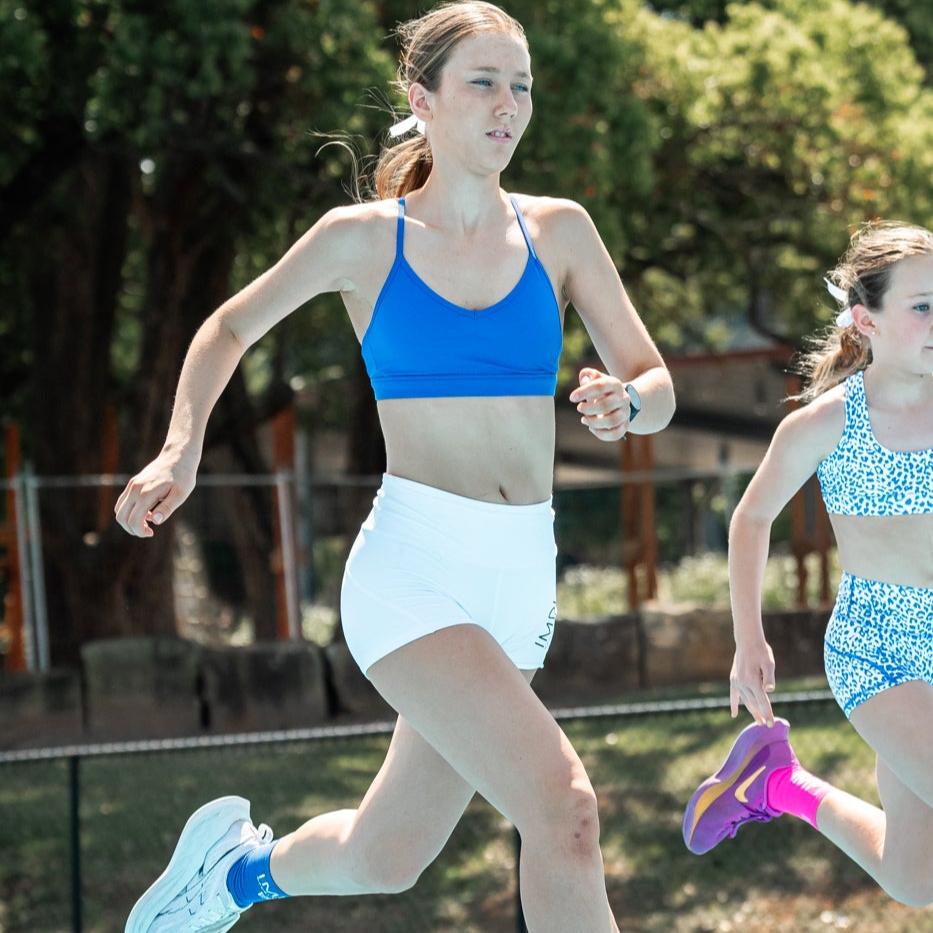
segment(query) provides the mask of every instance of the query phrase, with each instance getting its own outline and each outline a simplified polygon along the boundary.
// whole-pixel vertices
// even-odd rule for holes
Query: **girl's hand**
[[[577,404],[577,409],[582,415],[582,421],[596,437],[603,441],[613,441],[621,439],[627,433],[631,408],[629,398],[619,379],[592,368],[583,368],[579,375],[580,386],[572,391],[569,397],[570,401]]]
[[[117,500],[114,510],[117,521],[129,534],[140,537],[152,537],[155,533],[148,523],[161,524],[184,502],[195,486],[197,464],[188,463],[173,456],[162,453],[139,473],[131,479]]]
[[[775,667],[773,653],[769,645],[763,640],[737,646],[730,678],[730,703],[732,718],[737,717],[740,698],[757,723],[773,726],[774,718],[768,694],[774,690],[774,677]]]

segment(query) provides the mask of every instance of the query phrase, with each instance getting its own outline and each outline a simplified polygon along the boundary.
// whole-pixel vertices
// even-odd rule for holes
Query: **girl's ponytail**
[[[896,222],[876,221],[862,225],[853,235],[845,255],[830,275],[832,291],[840,296],[846,310],[860,303],[875,313],[880,313],[885,295],[890,285],[892,267],[898,262],[910,256],[933,253],[933,232],[922,227]],[[870,364],[872,360],[871,346],[868,338],[860,332],[850,318],[843,314],[842,320],[822,336],[810,341],[812,347],[800,357],[796,368],[807,380],[806,389],[791,399],[808,402]]]

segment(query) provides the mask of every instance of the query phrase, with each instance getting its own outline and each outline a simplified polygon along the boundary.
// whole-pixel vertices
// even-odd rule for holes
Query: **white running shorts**
[[[351,550],[344,572],[341,595],[341,621],[349,650],[364,674],[374,662],[408,643],[442,628],[465,623],[477,623],[489,632],[519,669],[540,669],[552,639],[556,617],[556,549],[551,499],[530,505],[489,504],[386,473],[380,490]]]

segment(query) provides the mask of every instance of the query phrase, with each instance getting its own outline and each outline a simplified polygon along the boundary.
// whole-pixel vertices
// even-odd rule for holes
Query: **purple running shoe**
[[[720,769],[700,785],[690,798],[683,818],[683,837],[688,850],[698,855],[706,853],[727,837],[732,838],[742,824],[752,821],[768,822],[782,813],[768,805],[766,793],[768,778],[777,769],[794,765],[797,760],[788,740],[789,722],[777,717],[772,728],[754,723],[748,726],[741,732]]]

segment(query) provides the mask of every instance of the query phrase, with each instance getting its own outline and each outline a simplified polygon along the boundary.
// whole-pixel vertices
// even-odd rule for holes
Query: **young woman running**
[[[207,318],[186,356],[164,450],[125,488],[116,505],[117,520],[129,533],[148,538],[192,491],[208,414],[246,349],[291,311],[321,292],[341,292],[376,394],[387,451],[387,473],[347,561],[340,610],[348,646],[365,674],[399,715],[385,762],[358,808],[322,814],[274,842],[268,826],[253,827],[247,800],[230,796],[207,804],[188,819],[167,869],[132,908],[126,931],[225,930],[255,901],[298,895],[397,892],[410,888],[443,847],[476,790],[516,826],[522,838],[521,889],[526,922],[533,933],[617,930],[606,894],[594,789],[571,743],[529,686],[550,645],[555,614],[555,548],[551,495],[555,431],[554,402],[564,309],[571,301],[583,319],[606,371],[584,369],[571,398],[590,432],[605,442],[664,428],[675,409],[671,381],[586,211],[571,200],[504,194],[499,180],[531,118],[531,63],[521,25],[491,3],[446,3],[400,29],[404,47],[400,75],[413,115],[392,131],[417,131],[413,137],[383,152],[375,172],[379,199],[329,211],[272,268]]]
[[[917,906],[933,903],[933,311],[933,233],[920,227],[878,222],[859,229],[827,286],[843,307],[826,345],[805,359],[811,383],[802,397],[811,403],[789,415],[779,426],[768,452],[733,515],[730,538],[730,575],[736,647],[731,679],[731,714],[736,717],[740,698],[756,721],[741,733],[721,770],[698,787],[687,806],[683,827],[686,844],[695,854],[705,853],[748,821],[766,821],[787,812],[806,820],[863,867],[895,900]],[[774,658],[761,628],[760,597],[771,524],[790,498],[815,470],[833,526],[843,572],[825,639],[825,667],[831,690],[855,729],[875,751],[881,810],[812,776],[800,766],[788,741],[788,722],[773,717],[768,693],[774,689]]]

